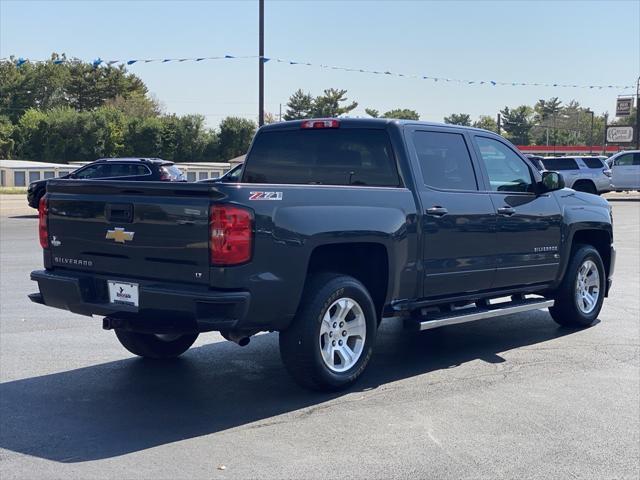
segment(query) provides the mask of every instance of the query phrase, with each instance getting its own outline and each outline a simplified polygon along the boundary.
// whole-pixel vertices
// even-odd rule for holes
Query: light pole
[[[259,72],[259,108],[258,123],[260,127],[264,124],[264,52],[264,0],[259,0]]]
[[[590,135],[589,136],[590,156],[593,152],[592,144],[593,138],[594,118],[594,113],[591,109],[587,109],[586,112],[587,113],[591,115]]]

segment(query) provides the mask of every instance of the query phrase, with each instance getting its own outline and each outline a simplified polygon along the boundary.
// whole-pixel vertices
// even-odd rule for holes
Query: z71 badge
[[[283,196],[283,192],[277,192],[250,192],[249,200],[282,200]]]

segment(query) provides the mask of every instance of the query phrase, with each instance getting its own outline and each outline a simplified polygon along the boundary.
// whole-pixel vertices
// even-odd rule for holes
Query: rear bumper
[[[76,272],[39,270],[31,272],[31,280],[38,282],[39,292],[28,296],[33,302],[83,315],[96,315],[107,316],[123,320],[134,330],[138,324],[140,330],[173,331],[191,332],[200,331],[227,331],[237,329],[246,317],[249,308],[251,297],[249,292],[241,291],[232,292],[211,290],[202,286],[164,283],[112,276],[88,275]],[[109,303],[107,280],[114,280],[139,284],[139,307]]]

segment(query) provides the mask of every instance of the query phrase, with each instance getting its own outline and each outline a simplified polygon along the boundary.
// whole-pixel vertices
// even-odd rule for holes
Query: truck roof
[[[391,119],[383,118],[362,118],[341,117],[337,118],[312,118],[301,120],[295,120],[279,122],[265,125],[259,129],[262,131],[268,131],[295,128],[299,128],[303,122],[311,121],[336,120],[342,125],[346,127],[377,128],[384,128],[389,125],[396,125],[400,126],[411,125],[418,125],[434,127],[443,127],[476,131],[487,132],[486,130],[458,125],[433,122],[410,120]]]

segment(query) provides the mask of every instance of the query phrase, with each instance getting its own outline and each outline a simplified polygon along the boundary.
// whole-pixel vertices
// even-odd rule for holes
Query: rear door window
[[[425,185],[439,189],[452,190],[477,190],[478,186],[470,155],[463,135],[456,133],[417,131],[413,135],[413,141],[421,168]]]
[[[621,166],[625,166],[640,165],[640,153],[627,153],[629,154],[624,154],[618,157],[615,161],[614,165]]]
[[[604,167],[602,160],[595,158],[583,157],[582,160],[588,168],[595,169],[600,169]]]
[[[88,166],[79,170],[74,173],[74,177],[80,179],[86,179],[107,177],[110,171],[110,166],[106,164],[100,164]]]
[[[258,134],[248,155],[243,174],[244,181],[249,183],[344,185],[392,187],[399,187],[401,184],[388,135],[385,130],[368,129],[338,128],[336,129],[309,129],[268,131]]]
[[[546,169],[551,171],[568,170],[578,170],[579,168],[577,162],[572,158],[554,158],[550,159],[545,159],[542,161]]]
[[[151,174],[150,170],[144,165],[138,164],[114,163],[109,165],[110,168],[108,174],[109,177],[141,176]]]

